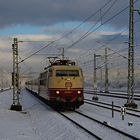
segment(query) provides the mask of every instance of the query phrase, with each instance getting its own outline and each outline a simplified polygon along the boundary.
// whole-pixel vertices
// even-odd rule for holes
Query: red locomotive
[[[74,62],[70,60],[56,60],[55,62],[51,63],[51,65],[45,68],[44,72],[40,73],[40,74],[38,79],[26,82],[26,88],[31,91],[35,92],[40,96],[44,98],[48,101],[48,103],[56,107],[67,109],[71,109],[74,110],[75,108],[79,108],[80,105],[84,104],[83,88],[84,84],[83,76],[81,68],[78,66],[76,66]]]

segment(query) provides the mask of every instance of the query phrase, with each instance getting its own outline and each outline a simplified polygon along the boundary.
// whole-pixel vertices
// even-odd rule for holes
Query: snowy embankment
[[[88,134],[77,127],[54,111],[49,107],[45,105],[28,92],[26,90],[22,90],[21,93],[20,98],[23,109],[21,112],[12,111],[11,112],[10,107],[12,103],[12,90],[8,90],[10,91],[1,92],[0,95],[0,140],[67,140],[93,140],[93,137],[89,136]],[[123,121],[121,117],[120,113],[116,112],[115,111],[114,118],[111,117],[111,111],[94,106],[88,105],[85,103],[84,105],[80,107],[79,111],[87,114],[102,121],[104,121],[115,127],[120,129],[133,135],[137,137],[140,137],[139,131],[140,129],[140,119],[132,116],[126,115]],[[107,101],[112,101],[112,99],[105,98],[105,96],[102,100]],[[70,115],[74,115],[74,113],[72,112],[65,112]],[[130,122],[134,123],[133,124],[132,126],[128,126],[129,121]],[[115,103],[122,100],[118,99],[114,100]],[[85,95],[85,98],[89,98],[92,96]],[[114,140],[118,140],[118,138],[117,137],[113,137]],[[99,128],[99,130],[96,128],[100,135],[101,132]],[[87,121],[82,120],[84,121],[81,122],[87,124]],[[88,127],[93,127],[93,124],[90,126]],[[101,98],[100,96],[99,100],[101,100]]]
[[[22,90],[21,95],[21,103],[23,108],[23,112],[18,112],[9,110],[10,107],[12,103],[12,91],[11,90],[3,92],[0,95],[0,140],[67,140],[80,140],[93,139],[90,137],[85,133],[78,129],[69,122],[48,107],[47,107],[43,105],[36,99],[25,90]]]

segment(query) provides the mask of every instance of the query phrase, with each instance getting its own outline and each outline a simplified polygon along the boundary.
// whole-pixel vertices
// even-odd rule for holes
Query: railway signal
[[[123,105],[123,107],[121,107],[121,111],[119,112],[121,112],[122,120],[124,120],[124,117],[126,113],[126,109]]]

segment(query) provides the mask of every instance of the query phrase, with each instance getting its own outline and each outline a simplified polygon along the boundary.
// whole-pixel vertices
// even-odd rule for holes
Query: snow
[[[24,89],[22,89],[21,92],[21,99],[20,99],[23,109],[21,112],[16,111],[12,111],[11,112],[10,107],[12,104],[12,90],[5,91],[0,93],[0,140],[92,140],[93,138],[85,132],[80,129],[70,122],[54,111],[49,107],[45,105]],[[140,138],[139,129],[140,131],[140,119],[136,117],[133,117],[129,115],[126,115],[124,120],[123,121],[119,112],[115,112],[114,118],[111,117],[111,111],[94,106],[93,106],[85,104],[79,108],[78,111],[85,113],[90,116],[107,122],[111,125],[121,129],[124,131],[136,136]],[[92,128],[94,127],[100,134],[100,129],[97,127],[90,125],[92,126],[88,126]],[[66,113],[71,115],[72,116],[74,115],[73,112],[66,112]],[[133,124],[132,126],[128,126],[129,121],[130,122],[134,123]],[[86,121],[84,122],[80,121],[85,125],[89,125]],[[113,137],[114,140],[118,140],[118,138]],[[120,103],[121,101],[117,102]]]
[[[45,106],[38,100],[33,96],[28,93],[27,91],[23,90],[22,93],[22,104],[23,110],[22,112],[12,111],[9,109],[12,103],[12,91],[10,90],[11,91],[6,91],[0,94],[0,140],[67,140],[82,140],[91,139],[90,136],[89,136],[78,129],[68,121],[54,111],[50,108],[46,106]]]
[[[112,114],[111,110],[106,109],[102,108],[101,108],[94,106],[90,107],[92,106],[87,104],[86,105],[81,107],[80,110],[82,112],[85,114],[86,114],[94,118],[98,119],[103,122],[105,121],[106,122],[110,125],[121,130],[123,130],[123,131],[135,136],[138,138],[140,138],[140,132],[139,134],[140,126],[140,119],[136,117],[133,117],[129,115],[125,115],[124,118],[124,120],[122,120],[122,116],[121,116],[120,112],[115,112],[114,114],[114,118],[112,118]],[[131,122],[134,124],[132,126],[128,126],[128,123]]]
[[[124,131],[136,136],[138,138],[140,138],[140,134],[138,130],[140,130],[140,118],[132,116],[131,116],[127,114],[124,116],[124,120],[122,120],[122,116],[121,116],[120,112],[114,112],[114,118],[112,118],[112,111],[104,108],[100,108],[95,106],[87,105],[86,103],[86,106],[83,106],[80,108],[82,112],[85,111],[83,112],[89,115],[89,116],[93,116],[95,118],[102,120],[102,122],[104,121],[109,122],[109,123],[117,128],[118,128]],[[109,97],[101,96],[97,96],[99,97],[99,101],[107,103],[110,103],[110,105],[113,100],[114,104],[114,105],[118,105],[122,106],[126,103],[126,99],[118,98]],[[85,94],[85,98],[88,99],[92,99],[93,95],[89,94],[90,95]],[[140,101],[135,101],[137,104],[138,106],[138,110],[140,107]],[[134,124],[132,126],[128,126],[128,123],[131,122]],[[140,113],[135,113],[138,114],[140,115]]]

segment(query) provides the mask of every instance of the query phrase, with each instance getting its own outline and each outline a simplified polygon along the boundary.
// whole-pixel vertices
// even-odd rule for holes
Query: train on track
[[[61,108],[66,109],[74,110],[78,108],[83,104],[84,104],[84,97],[83,92],[84,80],[82,70],[80,67],[75,65],[75,62],[74,62],[70,60],[55,60],[54,62],[50,62],[52,63],[47,67],[45,68],[43,72],[41,72],[38,78],[26,82],[25,85],[28,90],[47,100],[47,102],[52,106],[61,109]]]

